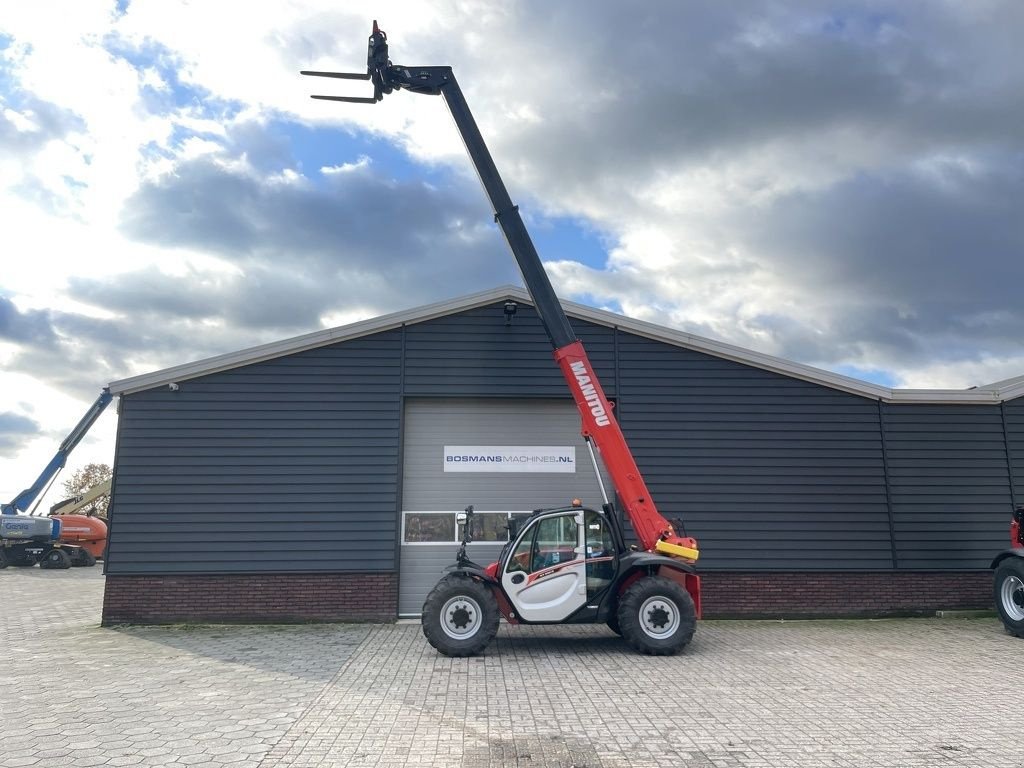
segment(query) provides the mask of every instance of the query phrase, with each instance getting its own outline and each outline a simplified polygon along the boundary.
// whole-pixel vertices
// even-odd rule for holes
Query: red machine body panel
[[[608,400],[588,358],[582,343],[577,341],[554,351],[554,355],[572,394],[581,417],[583,436],[592,438],[598,448],[631,524],[643,549],[653,551],[660,540],[695,549],[697,545],[694,539],[677,535],[673,527],[658,511],[613,412],[613,406]]]

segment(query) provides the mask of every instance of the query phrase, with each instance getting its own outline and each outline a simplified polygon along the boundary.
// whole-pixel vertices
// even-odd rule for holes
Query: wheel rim
[[[453,639],[462,640],[472,637],[476,634],[482,623],[482,614],[479,604],[471,597],[460,595],[448,600],[444,605],[441,612],[441,626],[446,635]]]
[[[1002,583],[1001,588],[1001,602],[1005,612],[1013,621],[1020,621],[1024,620],[1024,582],[1015,576],[1011,575],[1006,578]]]
[[[662,596],[655,596],[647,599],[640,608],[640,625],[645,634],[654,639],[660,639],[671,637],[676,631],[680,624],[680,613],[674,602]]]

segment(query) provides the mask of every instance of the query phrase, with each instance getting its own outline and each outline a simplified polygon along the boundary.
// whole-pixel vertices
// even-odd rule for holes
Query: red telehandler
[[[1002,552],[993,559],[991,566],[994,570],[994,597],[998,612],[1008,633],[1024,639],[1024,506],[1019,506],[1015,509],[1010,528],[1011,549]]]
[[[426,598],[422,620],[423,631],[430,644],[446,656],[466,656],[482,652],[498,632],[499,614],[512,624],[606,623],[639,652],[655,655],[675,654],[691,641],[701,611],[700,578],[693,567],[699,553],[695,539],[681,535],[657,510],[588,357],[561,307],[516,206],[511,201],[450,66],[398,66],[389,61],[387,38],[374,21],[369,43],[366,74],[304,71],[303,75],[373,81],[373,97],[317,96],[313,99],[372,104],[396,90],[444,97],[514,256],[582,418],[582,432],[592,456],[596,445],[639,544],[628,545],[607,493],[600,511],[582,507],[577,500],[566,506],[538,510],[521,522],[510,524],[509,539],[496,562],[485,567],[470,561],[465,546],[472,538],[472,505],[466,509],[463,541],[454,564]]]

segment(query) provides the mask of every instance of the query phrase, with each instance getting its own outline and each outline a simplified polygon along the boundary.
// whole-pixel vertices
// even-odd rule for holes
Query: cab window
[[[612,536],[607,521],[604,516],[594,512],[588,512],[586,516],[586,549],[588,558],[608,556],[614,554],[614,546]]]
[[[611,584],[616,572],[614,543],[607,519],[602,515],[595,512],[588,512],[585,519],[586,537],[586,577],[588,600],[594,599]]]
[[[518,544],[506,568],[507,572],[519,571],[534,572],[581,557],[576,551],[578,544],[578,527],[573,513],[544,519],[533,526],[532,530]]]

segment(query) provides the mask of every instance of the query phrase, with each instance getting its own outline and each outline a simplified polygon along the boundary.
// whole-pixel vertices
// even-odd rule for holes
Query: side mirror
[[[463,546],[473,541],[473,528],[472,524],[474,512],[472,504],[466,507],[465,511],[456,513],[457,524],[464,526],[463,531],[463,537],[462,542]]]

